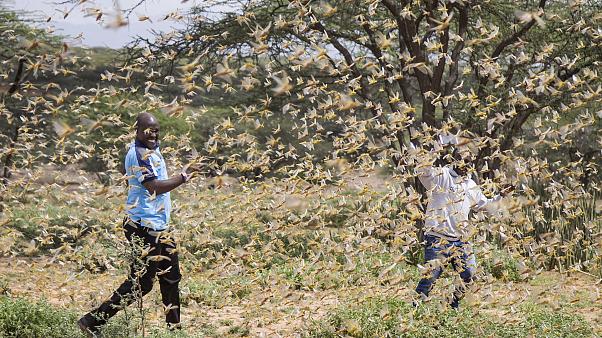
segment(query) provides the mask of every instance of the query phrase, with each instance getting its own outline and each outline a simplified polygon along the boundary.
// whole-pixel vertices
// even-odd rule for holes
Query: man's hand
[[[190,178],[198,176],[214,176],[215,171],[213,168],[213,163],[207,163],[204,158],[200,158],[189,163],[185,165],[182,169],[182,173]]]
[[[194,177],[195,177],[199,170],[198,169],[195,163],[188,163],[182,168],[181,173],[182,177],[186,180],[184,181],[187,182]]]

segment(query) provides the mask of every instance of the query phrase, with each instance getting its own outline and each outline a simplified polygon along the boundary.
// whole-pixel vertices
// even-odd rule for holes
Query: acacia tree
[[[62,45],[60,37],[53,36],[41,29],[33,27],[35,19],[22,19],[23,13],[18,13],[4,8],[0,1],[0,56],[2,57],[0,82],[0,152],[1,168],[0,179],[4,180],[10,178],[12,168],[16,159],[20,162],[19,167],[26,166],[34,161],[40,155],[34,151],[43,148],[47,141],[44,133],[38,133],[46,122],[45,115],[54,108],[54,104],[61,105],[60,98],[53,96],[58,99],[51,104],[43,99],[46,94],[54,93],[57,89],[50,86],[43,88],[38,87],[46,82],[38,80],[48,74],[58,74],[63,72],[62,64],[66,49],[66,45]]]
[[[354,152],[371,144],[372,153],[384,149],[388,158],[399,159],[401,146],[410,139],[410,129],[440,128],[452,118],[461,129],[470,131],[478,136],[480,153],[474,164],[480,167],[486,162],[490,170],[500,167],[501,154],[514,147],[513,139],[519,136],[530,117],[537,115],[554,121],[570,112],[585,112],[596,107],[600,101],[599,79],[596,71],[601,59],[601,32],[597,21],[602,5],[601,1],[388,1],[215,1],[199,6],[185,16],[188,23],[185,29],[159,36],[155,41],[139,39],[145,49],[132,48],[133,59],[151,67],[161,67],[165,75],[179,75],[184,93],[190,95],[211,90],[249,92],[257,94],[245,102],[246,106],[268,96],[275,98],[267,103],[272,111],[285,107],[295,115],[301,112],[309,120],[316,121],[306,134],[314,143],[320,140],[320,127],[339,125],[338,136],[356,135],[346,140],[329,138],[334,143],[347,148],[343,153]],[[254,112],[247,108],[244,117],[262,114],[260,104]],[[339,133],[352,129],[358,133]],[[491,176],[492,171],[484,171],[484,176]],[[273,90],[275,78],[279,87]]]

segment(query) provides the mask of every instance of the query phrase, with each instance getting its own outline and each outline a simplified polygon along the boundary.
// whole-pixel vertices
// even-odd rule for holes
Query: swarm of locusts
[[[398,263],[422,264],[419,258],[429,193],[417,178],[419,169],[448,163],[463,168],[489,198],[510,187],[510,191],[486,210],[470,213],[468,237],[484,256],[502,250],[516,259],[519,273],[525,279],[550,269],[602,277],[602,232],[600,178],[602,127],[602,9],[600,1],[495,1],[291,0],[202,1],[187,10],[176,10],[156,18],[143,13],[143,0],[129,8],[104,8],[93,0],[57,2],[57,11],[29,31],[20,19],[5,17],[0,30],[0,177],[0,218],[1,254],[5,256],[50,255],[54,261],[67,261],[86,266],[107,266],[109,258],[92,258],[90,247],[118,237],[126,188],[122,157],[133,139],[135,115],[146,110],[160,116],[162,123],[162,152],[173,171],[192,163],[205,167],[202,173],[174,197],[176,219],[171,225],[182,239],[181,253],[200,269],[258,271],[274,260],[305,258],[311,266],[304,267],[307,278],[319,279],[327,270],[352,271],[363,253],[377,250],[394,253],[393,263],[375,267],[380,278],[395,280],[394,269]],[[135,39],[87,83],[82,74],[98,68],[71,37],[53,36],[52,23],[81,11],[101,29],[122,30],[135,20],[146,23],[173,21],[175,30]],[[35,219],[36,229],[29,232],[9,227],[28,218],[15,210],[29,203],[42,207]],[[453,135],[469,156],[454,158],[440,141],[442,135]],[[74,212],[58,223],[49,205],[68,205]],[[249,235],[226,244],[216,231],[224,228]],[[94,171],[84,169],[93,161]]]

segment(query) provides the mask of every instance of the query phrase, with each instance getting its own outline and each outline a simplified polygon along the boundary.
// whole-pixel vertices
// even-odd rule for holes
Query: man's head
[[[456,173],[463,176],[467,173],[470,166],[471,166],[474,159],[474,156],[469,148],[465,146],[457,146],[453,151],[451,155],[453,159],[451,165]]]
[[[471,138],[467,136],[451,136],[445,135],[439,137],[439,143],[443,146],[442,153],[443,162],[442,164],[451,166],[459,175],[465,175],[475,158],[475,154],[472,148],[471,149],[472,142]]]
[[[138,115],[136,121],[136,139],[148,148],[150,149],[154,149],[158,146],[159,138],[159,124],[156,118],[151,114],[147,112],[143,112]]]

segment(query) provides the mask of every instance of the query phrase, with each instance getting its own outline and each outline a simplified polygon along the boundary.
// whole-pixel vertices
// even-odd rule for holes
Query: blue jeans
[[[463,282],[461,286],[456,286],[450,305],[454,308],[458,308],[460,299],[462,299],[464,295],[466,287],[472,280],[474,275],[475,261],[474,255],[468,249],[469,244],[461,241],[446,241],[434,236],[427,235],[425,238],[425,263],[428,267],[424,277],[420,281],[416,289],[417,293],[427,296],[431,290],[435,281],[441,275],[444,266],[448,266],[449,262],[457,273],[458,271]],[[439,262],[435,261],[437,258]]]

